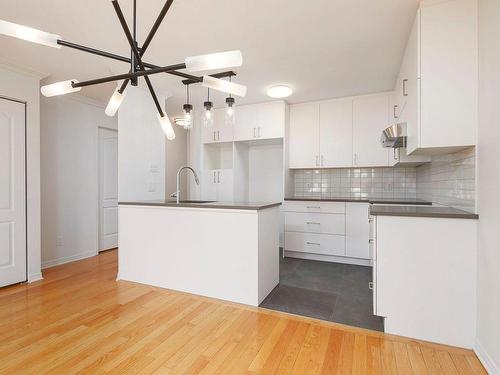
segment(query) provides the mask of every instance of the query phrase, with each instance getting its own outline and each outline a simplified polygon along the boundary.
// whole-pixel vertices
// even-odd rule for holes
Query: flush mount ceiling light
[[[194,72],[242,66],[242,55],[240,51],[231,51],[187,57],[184,62],[172,65],[160,66],[145,62],[142,59],[154,36],[173,2],[173,0],[167,0],[144,42],[140,48],[136,38],[136,0],[133,1],[133,29],[131,33],[117,0],[112,0],[111,2],[131,49],[131,58],[62,40],[60,36],[6,21],[0,19],[0,34],[5,35],[56,48],[67,47],[130,64],[129,72],[122,74],[80,82],[74,79],[43,86],[40,92],[45,96],[50,97],[80,91],[82,87],[123,80],[121,84],[114,92],[104,112],[109,116],[115,115],[125,96],[127,84],[137,86],[139,77],[143,76],[158,112],[158,118],[164,132],[169,140],[175,139],[175,134],[169,119],[159,102],[150,80],[149,76],[154,74],[165,73],[184,78],[183,84],[202,83],[204,86],[227,93],[242,96],[246,95],[246,87],[219,79],[236,75],[233,70],[201,77],[180,71],[185,69],[189,72]]]
[[[285,98],[293,94],[293,89],[288,86],[284,85],[278,85],[270,87],[267,91],[267,95],[270,97],[275,98]]]

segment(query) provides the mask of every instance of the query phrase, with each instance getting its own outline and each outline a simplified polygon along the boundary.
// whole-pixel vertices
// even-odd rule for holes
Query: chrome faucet
[[[176,203],[179,204],[180,202],[180,193],[181,195],[180,188],[180,175],[182,170],[187,169],[191,170],[194,176],[195,181],[198,185],[200,184],[198,176],[193,168],[192,168],[188,166],[184,166],[180,168],[179,169],[177,173],[176,189],[177,189],[176,193],[175,193],[171,195],[173,198],[174,194],[175,194],[176,199]]]

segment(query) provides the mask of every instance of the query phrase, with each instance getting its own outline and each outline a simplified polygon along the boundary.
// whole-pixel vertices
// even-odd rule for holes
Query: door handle
[[[404,97],[408,96],[408,94],[406,90],[406,85],[408,81],[408,79],[403,79],[403,96],[406,96]]]

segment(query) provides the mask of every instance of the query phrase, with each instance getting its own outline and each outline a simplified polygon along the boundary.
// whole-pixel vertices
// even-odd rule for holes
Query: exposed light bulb
[[[235,102],[234,98],[230,96],[226,98],[226,105],[227,105],[225,113],[225,122],[226,126],[234,126],[236,121],[235,118]]]
[[[242,97],[246,96],[247,87],[243,85],[238,84],[216,78],[206,75],[202,77],[203,79],[202,85],[208,88],[213,89],[234,95]]]
[[[126,92],[125,90],[123,93],[119,93],[119,88],[116,88],[114,92],[109,101],[105,110],[106,115],[112,117],[115,115],[121,104],[125,96]]]
[[[162,117],[159,112],[158,114],[157,112],[157,116],[161,125],[162,129],[166,136],[168,140],[171,140],[175,139],[175,133],[169,119],[167,114],[166,114]]]
[[[184,113],[183,120],[184,118],[183,124],[182,126],[187,130],[192,129],[193,125],[192,120],[192,105],[188,104],[185,104],[183,107],[183,115]]]
[[[203,126],[207,128],[212,127],[213,127],[213,118],[212,109],[213,105],[211,101],[208,101],[204,102],[204,109],[202,117]]]
[[[61,48],[57,41],[62,38],[58,35],[49,33],[29,27],[6,21],[0,19],[0,34],[6,35],[12,37],[48,46],[55,48]]]
[[[191,72],[203,71],[208,70],[221,69],[240,66],[242,65],[242,56],[241,51],[237,50],[230,51],[210,54],[188,57],[185,60],[186,69]]]
[[[52,83],[54,84],[46,85],[41,87],[41,92],[45,97],[49,97],[67,94],[80,91],[82,87],[73,87],[71,83],[79,83],[74,79],[60,82]]]

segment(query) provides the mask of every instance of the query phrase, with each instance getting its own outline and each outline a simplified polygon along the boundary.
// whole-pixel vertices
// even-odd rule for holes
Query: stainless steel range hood
[[[406,123],[398,123],[387,128],[383,130],[381,137],[381,142],[383,147],[390,148],[399,148],[406,147]]]

